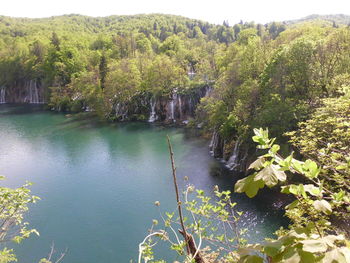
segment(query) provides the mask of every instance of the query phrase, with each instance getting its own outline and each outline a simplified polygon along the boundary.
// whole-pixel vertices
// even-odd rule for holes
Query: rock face
[[[206,96],[209,96],[211,88],[208,86],[198,89],[195,93],[189,94],[182,94],[177,92],[179,91],[174,90],[169,98],[161,98],[159,101],[158,113],[156,108],[156,116],[158,116],[159,120],[167,122],[175,122],[179,121],[186,122],[190,118],[194,116],[197,105],[200,103],[200,99]]]
[[[199,103],[202,97],[209,96],[211,88],[209,87],[203,87],[195,90],[188,94],[184,94],[175,89],[172,92],[169,96],[158,96],[151,94],[145,94],[139,97],[134,98],[133,100],[126,103],[116,103],[113,109],[118,120],[123,121],[133,119],[133,116],[144,116],[148,122],[154,122],[177,123],[181,122],[186,123],[190,117],[194,117],[196,107]]]
[[[32,80],[20,81],[16,81],[13,86],[2,86],[0,89],[0,103],[30,103],[35,104],[44,103],[44,90],[41,84],[40,80],[34,79]]]
[[[6,88],[5,86],[1,86],[0,89],[0,104],[2,104],[6,103],[5,92],[6,94]]]

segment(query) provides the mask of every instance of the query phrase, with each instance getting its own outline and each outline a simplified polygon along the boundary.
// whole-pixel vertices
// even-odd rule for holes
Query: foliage
[[[299,122],[307,120],[322,98],[339,96],[338,88],[348,83],[350,55],[350,33],[349,28],[343,27],[335,28],[327,24],[305,23],[288,27],[277,35],[273,36],[277,24],[270,24],[270,36],[250,29],[243,30],[238,33],[238,41],[231,44],[223,51],[217,52],[216,59],[218,74],[211,100],[203,99],[204,107],[199,108],[197,114],[198,123],[205,123],[204,128],[209,132],[218,131],[228,145],[240,138],[245,138],[246,147],[251,149],[252,145],[247,140],[251,135],[252,127],[269,127],[270,133],[284,143],[286,139],[282,135],[281,131],[293,131],[297,129]],[[212,109],[218,104],[225,110],[219,116]]]
[[[28,229],[28,223],[24,221],[24,214],[29,210],[28,205],[36,202],[39,198],[30,194],[30,190],[27,188],[32,184],[28,183],[21,187],[13,189],[6,187],[0,187],[0,202],[1,206],[0,213],[0,222],[1,226],[0,237],[0,242],[2,243],[12,241],[19,243],[24,239],[29,237],[33,233],[40,235],[35,229]],[[13,253],[13,250],[10,250],[5,247],[0,252],[0,262],[4,263],[16,261],[16,257]],[[1,180],[5,179],[1,176]]]
[[[278,153],[280,146],[274,143],[275,139],[269,139],[268,130],[258,129],[254,129],[255,135],[252,139],[258,143],[258,149],[262,149],[267,150],[267,153],[261,156],[254,162],[250,165],[249,169],[256,170],[253,174],[237,182],[235,186],[235,190],[240,193],[245,192],[249,197],[255,196],[258,190],[255,184],[265,185],[272,188],[278,184],[287,182],[287,174],[293,174],[302,177],[307,183],[292,184],[288,184],[281,187],[281,192],[287,194],[293,195],[295,199],[292,203],[286,206],[286,215],[291,219],[291,224],[288,229],[282,229],[277,232],[278,236],[278,240],[269,240],[264,244],[257,246],[248,246],[254,251],[258,251],[267,255],[271,262],[350,262],[350,254],[349,241],[345,239],[344,235],[338,232],[330,220],[331,215],[337,215],[334,210],[349,208],[350,202],[350,197],[349,193],[342,190],[333,191],[326,186],[321,178],[324,171],[312,160],[301,161],[294,159],[292,154],[285,158],[281,157]],[[255,189],[253,194],[251,188]]]
[[[287,229],[282,228],[276,232],[277,239],[267,239],[261,244],[247,244],[242,235],[246,231],[237,229],[237,225],[241,212],[232,210],[236,204],[231,202],[230,191],[221,192],[215,189],[215,194],[218,199],[214,202],[200,190],[196,190],[196,196],[193,200],[188,198],[190,192],[194,191],[194,186],[189,186],[184,194],[185,202],[180,204],[188,211],[190,216],[185,220],[187,229],[194,237],[198,238],[198,246],[195,254],[187,254],[183,262],[266,262],[321,262],[325,263],[350,262],[350,242],[345,237],[332,223],[331,217],[337,216],[336,210],[349,208],[350,202],[350,193],[343,190],[335,190],[328,188],[322,179],[324,172],[313,160],[300,161],[293,157],[293,153],[284,158],[279,154],[280,146],[275,143],[275,138],[270,140],[268,130],[254,129],[253,141],[258,144],[257,148],[266,152],[250,165],[248,169],[253,173],[235,184],[235,191],[239,193],[245,193],[250,197],[257,195],[258,191],[265,186],[272,187],[282,184],[281,192],[293,196],[294,201],[285,207],[285,213],[291,223]],[[159,221],[154,220],[150,233],[140,245],[140,252],[139,263],[142,259],[146,262],[155,262],[152,247],[158,243],[151,238],[155,235],[171,243],[171,248],[181,255],[185,256],[185,241],[179,238],[173,226],[180,221],[173,213],[166,213],[166,217],[161,216],[166,229],[154,230]],[[303,179],[301,183],[289,183],[291,175],[296,175]],[[211,247],[201,248],[203,240],[209,241]],[[217,227],[226,223],[230,226],[221,231]],[[174,236],[175,242],[171,239],[170,235]],[[196,258],[197,254],[201,254],[200,258]],[[161,205],[157,200],[156,205]]]
[[[140,245],[139,250],[139,263],[141,259],[145,262],[159,262],[153,261],[155,256],[153,252],[152,247],[162,240],[170,243],[170,249],[174,251],[180,256],[184,257],[186,262],[190,262],[195,258],[197,254],[203,254],[203,257],[216,261],[223,261],[237,259],[238,255],[234,251],[245,246],[246,242],[244,235],[247,229],[240,229],[237,224],[243,212],[235,210],[236,203],[231,202],[230,191],[219,191],[217,187],[214,189],[215,199],[206,196],[203,190],[195,189],[193,185],[189,185],[183,194],[184,199],[183,206],[186,212],[187,217],[184,219],[187,233],[196,238],[195,244],[197,244],[196,250],[196,254],[192,256],[186,255],[186,247],[185,243],[176,231],[176,226],[180,219],[173,213],[165,212],[165,216],[160,212],[160,216],[165,228],[163,229],[158,229],[159,220],[153,220],[153,224],[150,233]],[[209,244],[216,249],[214,251],[204,246],[204,244]],[[156,201],[155,205],[159,207],[161,202]]]
[[[235,41],[251,46],[246,53],[245,65],[250,66],[250,53],[255,50],[253,42],[259,42],[259,35],[266,31],[265,26],[242,22],[232,27],[226,22],[222,25],[214,25],[206,22],[170,15],[151,14],[153,15],[115,16],[100,18],[72,15],[39,19],[0,17],[0,85],[6,87],[8,96],[25,93],[23,83],[34,79],[43,87],[45,95],[51,109],[62,111],[82,111],[88,109],[96,112],[102,118],[111,118],[115,111],[115,105],[124,103],[124,99],[130,97],[131,93],[135,96],[146,97],[150,96],[167,98],[174,89],[180,92],[189,90],[196,86],[212,84],[218,77],[219,68],[217,62],[226,46]],[[130,91],[125,84],[125,77],[136,80]],[[129,73],[125,70],[113,72],[122,65],[130,65]],[[188,77],[188,70],[195,72],[194,76]],[[141,111],[137,113],[140,117],[146,113]],[[114,119],[120,119],[118,115]]]
[[[332,189],[343,189],[350,192],[350,179],[349,175],[350,161],[350,136],[349,132],[350,128],[350,105],[349,88],[343,86],[343,90],[347,93],[342,96],[337,98],[328,98],[322,100],[322,105],[315,110],[310,119],[299,124],[299,129],[288,134],[291,138],[291,142],[295,145],[302,154],[317,161],[322,168],[324,172],[323,178]]]

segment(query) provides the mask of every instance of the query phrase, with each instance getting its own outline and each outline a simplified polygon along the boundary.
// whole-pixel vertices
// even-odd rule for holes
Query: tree
[[[51,40],[51,44],[54,46],[57,51],[60,51],[60,40],[56,32],[52,32]]]
[[[291,139],[290,141],[303,155],[316,161],[322,168],[322,178],[326,186],[335,191],[342,190],[348,192],[350,191],[350,136],[349,132],[350,128],[350,88],[344,85],[340,91],[344,95],[337,98],[326,98],[322,100],[322,104],[316,109],[309,119],[304,122],[299,123],[299,130],[288,133]],[[342,216],[347,218],[347,211],[343,211]]]
[[[105,88],[105,82],[108,71],[107,61],[106,60],[106,56],[103,54],[100,59],[99,70],[100,82],[100,86],[102,90]]]

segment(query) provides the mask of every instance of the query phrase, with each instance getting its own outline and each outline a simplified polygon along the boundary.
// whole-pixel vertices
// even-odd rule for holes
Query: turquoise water
[[[40,237],[33,236],[18,246],[14,246],[20,263],[32,263],[47,255],[53,242],[58,253],[68,250],[63,262],[71,263],[126,262],[137,258],[139,244],[145,236],[153,218],[159,218],[159,211],[154,205],[154,201],[160,201],[162,210],[171,212],[176,208],[166,138],[168,133],[174,146],[175,157],[178,168],[178,175],[181,187],[185,187],[184,176],[188,176],[194,185],[209,192],[215,184],[224,189],[232,189],[236,176],[229,173],[214,159],[209,155],[207,141],[186,134],[183,129],[162,127],[145,123],[134,123],[109,125],[96,123],[88,119],[78,118],[45,111],[35,106],[0,105],[0,174],[5,175],[8,179],[3,183],[12,187],[19,186],[29,180],[35,184],[31,187],[33,194],[40,196],[42,200],[32,206],[26,220],[40,232]],[[269,201],[264,202],[264,198],[249,199],[242,195],[235,195],[234,200],[238,203],[239,209],[245,212],[241,225],[250,229],[248,237],[250,241],[262,240],[263,236],[270,235],[284,222],[280,211],[272,209]],[[158,253],[169,259],[175,257],[163,248]]]

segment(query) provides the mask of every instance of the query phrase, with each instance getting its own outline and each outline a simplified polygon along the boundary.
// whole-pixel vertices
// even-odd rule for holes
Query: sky
[[[237,23],[241,20],[245,21],[254,21],[258,23],[265,23],[273,21],[281,21],[301,18],[311,14],[345,14],[350,15],[350,0],[241,0],[140,0],[0,0],[0,15],[19,17],[29,17],[33,18],[53,16],[67,14],[77,14],[93,16],[124,15],[128,15],[144,13],[157,13],[174,14],[220,24],[226,19],[231,24]]]

